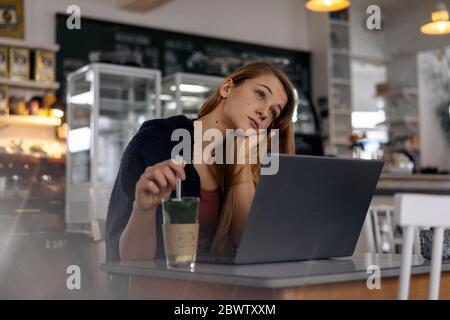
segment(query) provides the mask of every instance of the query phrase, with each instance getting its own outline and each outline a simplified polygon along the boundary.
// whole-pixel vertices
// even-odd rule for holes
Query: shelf
[[[334,109],[331,113],[335,115],[346,116],[351,116],[352,114],[352,110],[340,110]]]
[[[349,27],[349,22],[344,20],[339,20],[330,18],[330,20],[329,18],[330,24],[338,26],[342,26]]]
[[[419,121],[418,117],[414,116],[405,116],[405,117],[389,119],[387,119],[387,123],[392,124],[415,124],[419,122]]]
[[[353,129],[351,128],[339,128],[334,130],[334,134],[339,135],[346,134],[350,135],[352,133]],[[342,141],[343,144],[350,144],[348,143]]]
[[[397,118],[390,120],[384,121],[377,124],[377,127],[383,127],[402,126],[411,128],[416,129],[419,123],[419,119],[416,117],[409,117],[407,118]]]
[[[333,49],[335,48],[331,49],[331,53],[333,54],[340,55],[348,55],[348,56],[350,55],[350,51],[347,49]]]
[[[5,38],[0,37],[0,45],[6,46],[17,47],[32,49],[41,49],[56,52],[59,50],[59,45],[49,44],[44,44],[36,42],[32,42],[28,41],[20,40]]]
[[[34,116],[22,115],[4,115],[0,117],[0,125],[26,126],[39,127],[52,127],[61,125],[61,119],[53,117]]]
[[[125,100],[108,98],[100,98],[101,111],[106,111],[123,112],[126,110],[134,110],[147,109],[151,106],[150,112],[156,112],[155,108],[151,102],[133,101],[129,101]]]
[[[416,96],[418,95],[418,91],[417,88],[411,87],[407,87],[403,88],[390,90],[384,93],[378,95],[380,96],[384,96],[388,97],[393,96],[408,96],[408,95],[412,96]]]
[[[343,138],[336,138],[331,140],[331,144],[343,146],[351,146],[351,144],[347,139]]]
[[[342,85],[351,86],[351,81],[349,79],[341,78],[332,78],[331,81],[334,84]]]
[[[353,129],[351,130],[360,132],[365,131],[373,131],[386,130],[388,129],[386,125],[383,123],[378,123],[374,126],[376,127],[353,127]]]
[[[387,99],[387,104],[390,99],[404,98],[402,99],[406,100],[411,106],[416,106],[418,102],[418,92],[417,88],[413,87],[406,87],[402,88],[399,88],[390,90],[386,92],[379,94],[375,95],[382,98],[386,101]]]
[[[110,98],[105,98],[101,97],[100,99],[100,103],[107,104],[125,105],[130,106],[143,107],[147,107],[152,104],[150,102],[142,101],[132,101],[120,99]]]
[[[340,124],[338,125],[336,124],[333,131],[336,132],[341,132],[349,133],[346,135],[350,135],[352,133],[353,129],[353,128],[350,123],[346,124]]]
[[[100,118],[98,127],[98,131],[102,133],[106,133],[109,132],[114,133],[118,133],[122,135],[126,133],[126,131],[132,131],[136,129],[136,124],[118,120],[114,121],[102,121],[101,116]]]
[[[59,89],[60,86],[58,82],[40,82],[32,80],[12,80],[7,78],[1,77],[0,78],[0,84],[5,85],[11,86],[12,87],[16,87],[32,89],[51,90],[55,90]]]

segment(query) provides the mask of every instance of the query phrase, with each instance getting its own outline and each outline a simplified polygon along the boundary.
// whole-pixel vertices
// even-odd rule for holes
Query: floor
[[[26,216],[14,214],[0,214],[0,299],[117,299],[126,298],[126,290],[123,284],[118,288],[105,273],[99,270],[99,263],[104,261],[105,251],[105,245],[103,241],[95,242],[87,235],[64,232],[64,228],[56,228],[55,217],[31,215]],[[80,283],[80,290],[76,287]]]

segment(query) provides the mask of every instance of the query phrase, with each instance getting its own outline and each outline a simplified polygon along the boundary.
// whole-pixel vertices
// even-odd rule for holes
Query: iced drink
[[[170,198],[163,201],[163,234],[167,268],[178,268],[193,269],[195,264],[198,243],[199,225],[198,219],[199,213],[199,198],[195,197],[181,197],[180,199],[176,198]]]

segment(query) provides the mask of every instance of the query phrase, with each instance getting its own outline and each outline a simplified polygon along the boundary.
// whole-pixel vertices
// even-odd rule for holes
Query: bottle
[[[7,115],[9,114],[8,87],[4,85],[3,85],[1,86],[0,87],[0,115]]]

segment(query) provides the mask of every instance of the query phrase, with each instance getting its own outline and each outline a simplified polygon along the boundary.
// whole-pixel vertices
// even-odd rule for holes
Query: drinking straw
[[[181,201],[181,180],[179,176],[177,174],[176,181],[176,199],[179,201]],[[177,164],[181,164],[183,159],[182,158],[180,155],[176,155],[175,161]]]

